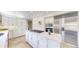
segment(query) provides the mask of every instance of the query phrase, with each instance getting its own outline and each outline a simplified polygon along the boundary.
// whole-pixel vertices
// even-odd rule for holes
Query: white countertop
[[[48,38],[49,39],[50,39],[54,40],[58,42],[62,42],[62,38],[60,34],[53,33],[52,32],[50,36],[48,33],[49,32],[44,32],[39,34],[41,35]]]
[[[38,35],[40,35],[49,39],[56,41],[61,43],[62,42],[62,38],[60,34],[55,33],[51,33],[51,35],[48,34],[48,32],[41,32],[43,33],[38,33]],[[31,31],[26,31],[29,32]],[[36,33],[36,32],[35,31],[35,33]]]

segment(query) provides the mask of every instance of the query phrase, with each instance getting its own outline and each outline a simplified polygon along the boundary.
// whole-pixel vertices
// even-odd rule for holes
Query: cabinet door
[[[7,42],[8,44],[7,39],[8,41],[7,34],[5,32],[4,35],[3,34],[0,38],[0,48],[6,48],[7,46]]]
[[[47,48],[47,38],[40,36],[39,35],[39,39],[38,48]]]
[[[38,34],[37,33],[33,33],[32,39],[33,41],[33,47],[37,48],[38,42]]]
[[[2,35],[0,38],[0,48],[3,48],[4,46],[4,39]]]
[[[60,47],[60,43],[55,41],[51,39],[48,39],[48,48],[59,48]]]
[[[30,31],[29,34],[29,44],[33,45],[33,39],[32,35],[33,35]]]
[[[28,42],[29,42],[29,32],[26,32],[26,36],[25,41]]]

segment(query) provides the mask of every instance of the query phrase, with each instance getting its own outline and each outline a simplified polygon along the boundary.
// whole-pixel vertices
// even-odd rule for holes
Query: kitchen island
[[[36,33],[38,32],[36,32],[26,31],[26,42],[28,42],[32,47],[37,48],[60,48],[61,42],[62,44],[62,39],[60,34],[53,33],[52,32],[50,36],[47,32]]]
[[[7,48],[8,46],[8,30],[6,30],[0,29],[0,48]]]

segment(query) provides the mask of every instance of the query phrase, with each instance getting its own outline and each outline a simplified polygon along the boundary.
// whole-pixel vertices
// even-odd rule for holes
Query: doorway
[[[30,20],[28,20],[28,30],[32,30],[32,21]]]

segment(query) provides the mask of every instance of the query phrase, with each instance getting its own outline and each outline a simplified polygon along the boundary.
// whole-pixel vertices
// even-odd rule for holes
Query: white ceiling
[[[14,16],[23,17],[27,19],[31,19],[37,17],[42,16],[53,13],[56,13],[58,11],[10,11],[6,12],[6,10],[4,13],[4,11],[1,13],[8,15]]]
[[[63,12],[64,11],[7,11],[9,12],[5,11],[5,13],[3,10],[2,14],[5,14],[11,16],[15,16],[28,19],[32,19],[37,17],[46,15],[50,14],[54,15],[58,13]]]
[[[13,13],[16,13],[22,15],[27,19],[30,19],[35,18],[41,16],[48,15],[46,14],[56,13],[58,11],[13,11]]]

